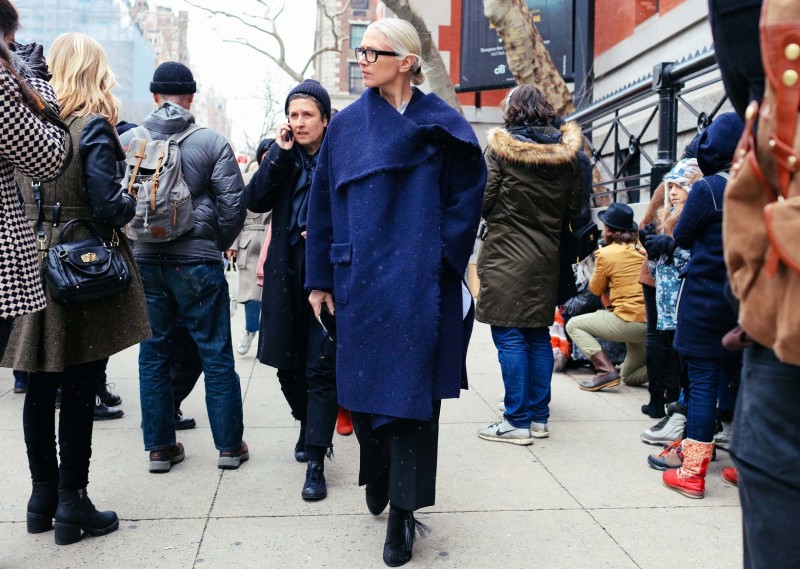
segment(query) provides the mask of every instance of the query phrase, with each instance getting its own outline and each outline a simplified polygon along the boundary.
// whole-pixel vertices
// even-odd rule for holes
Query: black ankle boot
[[[294,452],[296,461],[301,462],[308,462],[309,458],[307,453],[305,444],[306,432],[306,426],[305,422],[301,422],[301,426],[299,436],[295,446]]]
[[[307,468],[305,483],[301,493],[303,500],[310,501],[317,501],[326,498],[327,494],[326,482],[324,475],[324,464],[313,460],[309,460]]]
[[[384,471],[383,473],[376,481],[366,484],[366,502],[368,509],[372,515],[377,516],[381,514],[389,503],[388,488],[388,472]]]
[[[116,513],[111,511],[100,512],[94,507],[84,488],[76,490],[58,490],[59,501],[55,516],[55,543],[59,545],[66,545],[80,541],[83,531],[96,536],[105,535],[118,529],[119,521]]]
[[[383,554],[383,558],[386,565],[392,567],[402,566],[411,560],[413,544],[418,530],[422,536],[427,534],[429,530],[425,525],[415,519],[413,512],[396,507],[391,504],[388,516],[386,537]]]
[[[53,520],[59,503],[58,486],[58,482],[33,482],[33,490],[27,506],[27,532],[33,534],[46,532],[53,529]]]
[[[664,400],[653,396],[652,393],[648,404],[642,405],[641,409],[642,413],[654,419],[659,419],[666,416],[665,405]]]

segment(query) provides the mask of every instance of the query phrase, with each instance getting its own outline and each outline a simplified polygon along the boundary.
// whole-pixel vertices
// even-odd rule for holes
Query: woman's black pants
[[[373,415],[352,412],[353,426],[360,445],[360,462],[359,485],[376,484],[387,489],[390,503],[402,509],[412,511],[435,504],[435,491],[438,451],[438,438],[441,401],[433,401],[433,418],[429,421],[420,421],[405,419],[396,419],[375,429],[372,425]]]
[[[87,487],[91,449],[94,405],[96,394],[96,376],[103,371],[106,361],[102,360],[69,366],[62,373],[42,372],[31,373],[23,409],[23,425],[29,465],[33,482],[59,482],[59,489],[70,490],[79,489]],[[55,408],[56,390],[60,386],[62,390],[62,399],[59,418],[58,441],[60,452],[60,464],[56,453]]]
[[[655,288],[644,284],[643,289],[645,304],[647,329],[646,336],[646,363],[648,379],[648,389],[651,398],[651,402],[657,405],[677,401],[680,391],[680,365],[678,354],[673,350],[674,330],[657,330],[657,309]]]

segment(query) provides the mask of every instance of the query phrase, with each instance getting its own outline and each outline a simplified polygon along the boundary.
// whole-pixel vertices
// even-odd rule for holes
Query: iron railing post
[[[683,86],[683,83],[672,78],[670,72],[675,64],[674,62],[663,62],[654,66],[652,87],[658,96],[658,127],[657,158],[651,171],[650,188],[652,193],[661,182],[664,176],[676,162],[677,146],[677,133],[678,103],[677,94]]]

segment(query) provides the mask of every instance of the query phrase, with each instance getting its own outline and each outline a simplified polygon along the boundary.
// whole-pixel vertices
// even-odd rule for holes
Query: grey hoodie
[[[193,229],[176,240],[159,244],[135,243],[134,255],[138,262],[163,262],[161,263],[221,261],[221,252],[229,248],[242,229],[247,210],[240,205],[244,184],[234,153],[225,138],[210,129],[203,129],[193,133],[180,144],[181,159],[184,176],[191,193],[194,206],[195,225]],[[195,119],[189,111],[174,103],[168,102],[149,115],[143,122],[153,138],[165,140],[173,134],[184,130],[195,123]],[[120,136],[125,149],[136,133],[134,128]]]

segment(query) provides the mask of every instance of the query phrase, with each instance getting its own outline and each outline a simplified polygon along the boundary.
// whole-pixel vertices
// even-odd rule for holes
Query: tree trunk
[[[563,78],[556,67],[533,21],[529,10],[524,0],[484,0],[484,13],[496,29],[503,43],[509,67],[518,84],[526,84],[534,86],[543,93],[561,116],[571,113],[575,110],[571,95]]]
[[[461,106],[456,95],[446,67],[439,51],[432,39],[432,35],[422,17],[409,0],[383,0],[384,4],[399,17],[410,22],[418,32],[422,45],[422,58],[428,65],[426,72],[427,79],[432,91],[444,100],[459,112],[463,114]]]

